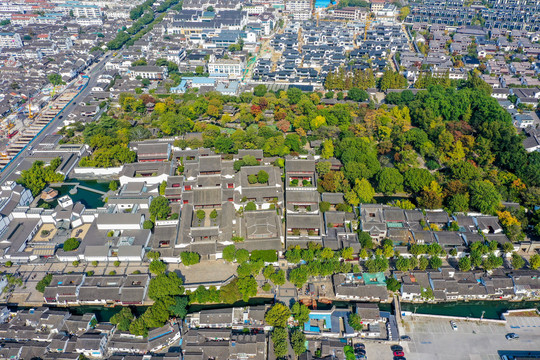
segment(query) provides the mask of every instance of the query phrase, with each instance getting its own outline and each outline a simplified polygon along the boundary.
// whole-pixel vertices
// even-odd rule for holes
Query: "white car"
[[[458,326],[457,325],[454,321],[450,321],[450,324],[453,330],[456,331],[458,330]]]

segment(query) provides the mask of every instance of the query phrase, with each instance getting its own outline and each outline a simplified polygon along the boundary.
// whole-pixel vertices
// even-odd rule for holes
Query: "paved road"
[[[411,336],[412,341],[403,343],[406,359],[426,360],[500,360],[502,353],[510,353],[514,351],[522,351],[527,352],[540,350],[538,339],[540,335],[540,317],[509,317],[507,324],[482,323],[475,321],[457,321],[458,331],[453,331],[448,319],[433,319],[417,318],[413,319],[404,317],[407,334]],[[519,334],[520,340],[509,341],[505,339],[505,335],[511,331]]]
[[[75,109],[79,100],[84,98],[91,93],[91,89],[97,84],[97,80],[100,74],[103,73],[106,62],[112,56],[112,52],[107,52],[98,63],[95,64],[91,71],[86,73],[89,77],[88,85],[78,94],[68,106],[58,113],[56,117],[52,120],[44,130],[31,141],[28,144],[22,151],[17,154],[14,158],[1,172],[0,184],[5,182],[8,178],[17,168],[29,153],[29,149],[40,143],[44,137],[53,133],[60,126],[61,126],[66,117]]]

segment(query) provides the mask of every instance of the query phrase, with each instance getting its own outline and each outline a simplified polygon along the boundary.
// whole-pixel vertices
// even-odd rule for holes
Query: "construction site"
[[[56,86],[52,91],[48,102],[42,107],[32,104],[32,98],[18,113],[14,113],[0,121],[0,168],[4,167],[20,152],[30,143],[35,136],[39,134],[78,93],[76,90],[68,89],[56,93]],[[75,88],[84,85],[85,78],[74,84]]]

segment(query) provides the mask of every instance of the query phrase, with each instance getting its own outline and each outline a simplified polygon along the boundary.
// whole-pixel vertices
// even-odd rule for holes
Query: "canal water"
[[[401,311],[408,311],[423,314],[441,315],[465,317],[480,318],[484,311],[484,318],[489,319],[500,319],[502,314],[508,310],[523,309],[530,309],[535,308],[540,310],[540,301],[523,301],[519,302],[499,301],[471,301],[467,302],[461,301],[456,302],[452,302],[432,304],[427,304],[401,303]]]
[[[530,309],[535,308],[540,310],[540,301],[525,301],[519,302],[497,301],[471,301],[469,302],[453,302],[433,304],[427,304],[401,303],[401,310],[425,314],[480,318],[484,310],[484,319],[500,319],[501,314],[508,310],[521,309]],[[113,307],[93,306],[75,306],[71,307],[50,307],[52,309],[68,311],[76,315],[81,315],[87,313],[95,313],[99,322],[108,322],[112,316],[119,312],[123,308],[120,306]],[[248,302],[240,301],[233,304],[196,304],[188,306],[188,313],[192,313],[204,310],[218,309],[234,307],[254,306],[273,303],[273,298],[253,298]],[[343,301],[337,301],[330,304],[322,303],[318,303],[317,309],[323,310],[330,309],[334,306],[337,308],[347,308],[354,304]],[[138,316],[145,312],[148,306],[132,306],[131,309],[134,314]],[[387,311],[393,313],[393,308],[391,304],[380,303],[378,308],[382,311]],[[29,307],[9,307],[12,311],[23,309],[27,309]]]

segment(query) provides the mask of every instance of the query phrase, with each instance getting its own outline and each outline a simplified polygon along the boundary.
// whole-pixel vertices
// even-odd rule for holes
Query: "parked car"
[[[405,335],[403,336],[401,336],[401,340],[404,341],[412,341],[410,337],[411,336]]]
[[[354,343],[354,347],[355,351],[357,349],[365,349],[365,345],[361,343],[356,343],[355,345]]]
[[[450,321],[450,324],[453,330],[456,331],[458,330],[458,326],[457,325],[454,321]]]
[[[393,354],[395,357],[402,357],[404,356],[404,352],[402,351],[394,351]]]
[[[394,357],[394,360],[406,360],[406,358],[401,356],[399,357]]]
[[[403,347],[399,345],[392,345],[391,348],[392,351],[403,351]]]
[[[505,336],[507,340],[514,340],[519,339],[519,335],[515,333],[509,333]]]

